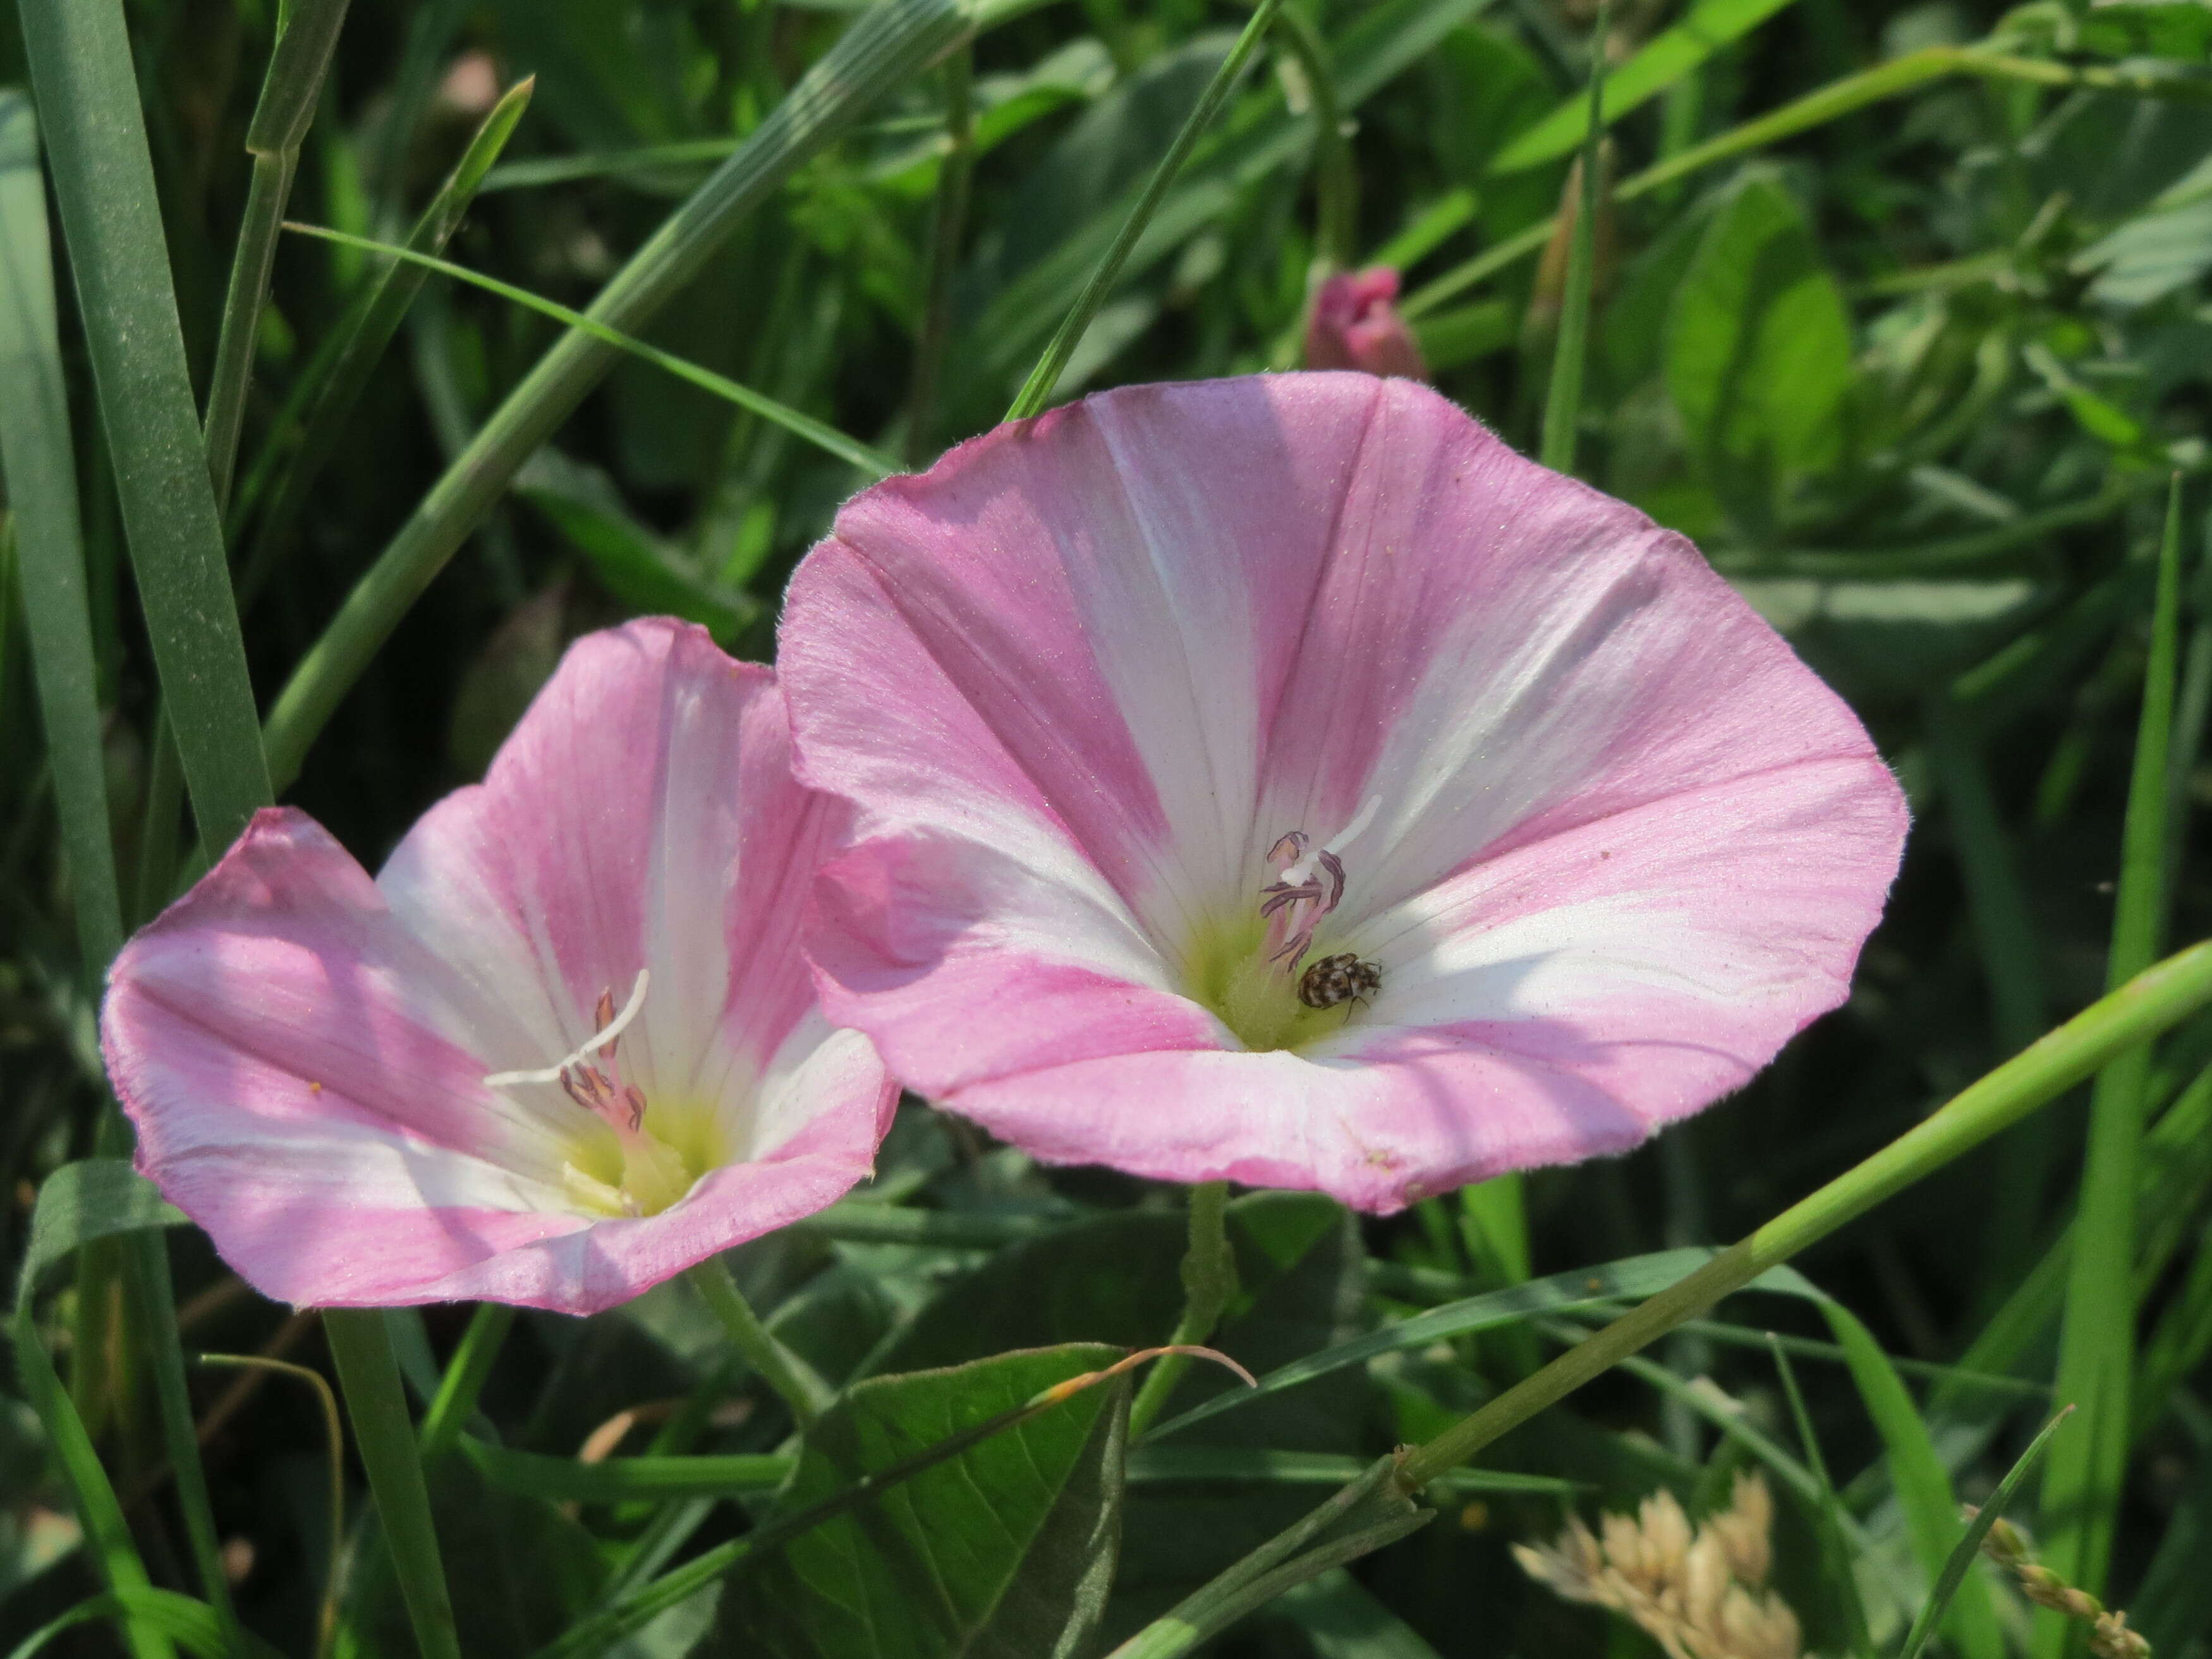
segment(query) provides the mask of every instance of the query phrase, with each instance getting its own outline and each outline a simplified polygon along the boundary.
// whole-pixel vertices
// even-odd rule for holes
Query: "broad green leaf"
[[[1791,0],[1697,0],[1678,23],[1655,37],[1605,78],[1601,125],[1609,127],[1705,62],[1713,52],[1747,33],[1789,4]],[[1492,163],[1492,172],[1503,174],[1522,171],[1571,153],[1583,141],[1589,129],[1589,99],[1578,93],[1568,97],[1542,120],[1515,139]]]
[[[2075,258],[2075,270],[2096,272],[2089,296],[2107,305],[2130,309],[2147,305],[2197,282],[2212,265],[2212,196],[2161,210],[2154,209],[2122,224]],[[2212,20],[2212,9],[2201,14]]]
[[[1118,1378],[991,1437],[796,1538],[725,1588],[716,1638],[725,1649],[776,1659],[1069,1659],[1084,1651],[1101,1612],[1118,1547],[1127,1383]],[[787,1515],[830,1498],[924,1449],[1121,1357],[1114,1348],[1084,1343],[1000,1356],[949,1369],[874,1378],[857,1384],[807,1431],[798,1469],[776,1511]]]
[[[1824,264],[1798,205],[1776,176],[1763,169],[1750,170],[1715,215],[1675,294],[1666,326],[1665,380],[1692,451],[1724,495],[1771,509],[1772,496],[1791,478],[1831,467],[1843,458],[1844,407],[1852,374],[1850,331],[1840,290]]]
[[[2154,0],[2149,3],[2117,3],[2106,0],[2081,13],[2075,21],[2076,38],[2081,50],[2114,58],[2154,55],[2202,65],[2212,47],[2212,9],[2199,0]]]

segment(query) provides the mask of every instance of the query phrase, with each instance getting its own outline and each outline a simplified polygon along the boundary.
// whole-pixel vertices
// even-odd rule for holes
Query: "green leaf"
[[[34,117],[27,100],[12,90],[0,90],[0,459],[12,516],[23,603],[71,886],[84,985],[94,988],[125,937],[107,801],[99,693],[66,392],[57,331],[53,267]]]
[[[1986,1502],[1981,1507],[1951,1553],[1925,1606],[1917,1616],[1899,1659],[1917,1659],[1966,1578],[1985,1539],[2045,1449],[2067,1414],[2063,1411],[2051,1419],[2021,1455]]]
[[[2116,307],[2134,310],[2197,282],[2212,265],[2212,196],[2161,210],[2155,208],[2127,221],[2078,255],[2073,262],[2075,270],[2096,272],[2089,297]],[[2212,9],[2199,14],[2212,20]]]
[[[803,1659],[934,1659],[935,1655],[1068,1659],[1083,1650],[1102,1611],[1118,1547],[1127,1384],[1118,1377],[915,1475],[874,1503],[842,1514],[794,1540],[725,1589],[717,1638],[730,1650]],[[799,1468],[776,1512],[787,1515],[832,1497],[929,1445],[1018,1407],[1055,1385],[1115,1362],[1118,1350],[1085,1344],[1008,1354],[942,1370],[874,1378],[858,1384],[807,1431]]]
[[[1894,1489],[1903,1509],[1914,1548],[1931,1583],[1938,1583],[1964,1533],[1950,1480],[1918,1408],[1888,1358],[1861,1322],[1839,1303],[1822,1296],[1818,1304],[1841,1346],[1863,1401],[1883,1442]],[[1985,1585],[1980,1580],[1963,1578],[1954,1584],[1944,1627],[1970,1659],[2002,1659],[2005,1650]]]
[[[2046,1564],[2092,1595],[2102,1592],[2126,1464],[2136,1345],[2135,1267],[2139,1166],[2150,1054],[2148,1045],[2118,1056],[2100,1072],[2092,1101],[2061,1334],[2055,1399],[2081,1407],[2081,1428],[2053,1448],[2042,1492]],[[2160,552],[2151,649],[2145,678],[2107,966],[2107,984],[2115,987],[2140,972],[2157,953],[2167,909],[2166,771],[2177,667],[2180,593],[2181,488],[2178,476],[2172,483]],[[2052,1653],[2058,1627],[2047,1620],[2041,1650]]]
[[[591,1535],[540,1493],[525,1493],[494,1476],[476,1457],[478,1443],[462,1440],[471,1455],[442,1459],[428,1474],[429,1503],[437,1535],[456,1566],[448,1579],[459,1651],[472,1659],[520,1659],[558,1634],[593,1604],[606,1575],[605,1561]],[[353,1614],[374,1649],[394,1655],[408,1654],[412,1647],[408,1615],[388,1552],[378,1549],[365,1559],[368,1580],[354,1595]],[[495,1457],[524,1459],[525,1454],[494,1452]]]
[[[1679,22],[1654,38],[1606,77],[1601,125],[1607,128],[1698,67],[1721,47],[1743,35],[1790,3],[1790,0],[1698,0]],[[1515,139],[1492,163],[1491,171],[1502,175],[1526,170],[1572,152],[1589,131],[1589,99],[1579,93],[1567,98],[1545,118]]]
[[[1298,1627],[1310,1644],[1316,1659],[1437,1659],[1435,1649],[1343,1568],[1338,1568],[1288,1590],[1277,1599],[1270,1610]]]
[[[228,574],[223,538],[196,410],[121,0],[25,0],[19,9],[125,529],[165,702],[204,842],[226,847],[272,798]]]
[[[662,540],[630,514],[611,479],[601,470],[572,460],[549,445],[516,475],[515,492],[546,516],[588,562],[607,592],[639,613],[674,615],[704,625],[726,647],[757,615],[758,606],[744,595],[721,589],[698,572],[681,550]]]
[[[2114,3],[2107,0],[2080,14],[2075,21],[2078,46],[2084,51],[2114,58],[2156,56],[2202,64],[2212,46],[2212,9],[2199,0],[2154,0],[2150,3]]]
[[[27,1304],[44,1272],[63,1261],[79,1247],[95,1240],[138,1230],[183,1224],[187,1218],[162,1199],[157,1189],[122,1159],[83,1159],[63,1166],[47,1177],[40,1188],[18,1276],[18,1308]]]
[[[1726,494],[1765,500],[1792,477],[1830,468],[1843,457],[1843,410],[1852,378],[1850,331],[1840,290],[1823,264],[1801,210],[1778,179],[1765,169],[1751,169],[1712,219],[1676,293],[1666,328],[1664,377],[1694,454]]]

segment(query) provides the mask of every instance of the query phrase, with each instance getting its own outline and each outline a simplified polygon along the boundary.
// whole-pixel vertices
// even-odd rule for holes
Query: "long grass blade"
[[[422,267],[396,259],[374,279],[352,308],[272,501],[260,520],[240,579],[240,606],[249,607],[283,550],[322,469],[339,447],[358,400],[429,273]],[[508,88],[483,120],[458,162],[418,218],[405,241],[407,249],[432,255],[441,253],[459,225],[530,103],[535,79],[526,79]]]
[[[520,288],[432,255],[325,228],[294,222],[286,227],[295,233],[374,252],[459,280],[556,320],[587,336],[635,356],[783,428],[867,475],[872,481],[901,470],[899,462],[775,399],[615,329],[586,313],[580,313]]]
[[[349,597],[325,634],[301,661],[271,710],[265,732],[273,775],[289,784],[313,741],[392,629],[500,495],[515,473],[617,360],[620,348],[581,329],[572,329],[538,364],[456,459]],[[863,15],[730,158],[690,198],[604,289],[586,313],[604,326],[627,332],[639,328],[694,276],[739,223],[873,101],[963,39],[977,21],[968,0],[887,0]]]
[[[1044,408],[1082,337],[1119,280],[1125,263],[1196,145],[1237,84],[1282,4],[1282,0],[1261,0],[1164,155],[1108,249],[1067,313],[1006,415],[1006,421],[1028,418]]]
[[[1964,1583],[1984,1540],[2045,1451],[2060,1425],[2074,1408],[2069,1406],[2050,1419],[2009,1470],[1986,1503],[1980,1507],[1947,1560],[1928,1601],[1916,1617],[1899,1655],[1899,1659],[1917,1659],[1933,1636],[1954,1596]]]
[[[1603,93],[1607,79],[1606,48],[1610,22],[1611,0],[1601,0],[1591,40],[1587,127],[1577,174],[1579,185],[1552,371],[1544,413],[1539,459],[1543,465],[1571,475],[1575,465],[1594,284],[1596,222],[1601,205]]]
[[[1834,1486],[1809,1413],[1801,1391],[1784,1341],[1771,1332],[1765,1334],[1789,1403],[1807,1464],[1818,1486],[1817,1524],[1824,1566],[1843,1611],[1846,1638],[1853,1659],[1874,1659],[1874,1647],[1844,1534],[1845,1512]]]
[[[129,544],[165,702],[202,836],[212,847],[227,845],[271,794],[189,374],[121,0],[22,0],[19,11]]]
[[[2114,1518],[2126,1462],[2135,1352],[2137,1177],[2150,1054],[2146,1047],[2118,1057],[2099,1076],[2094,1096],[2060,1341],[2056,1401],[2081,1407],[2081,1428],[2052,1449],[2041,1492],[2046,1563],[2065,1579],[2094,1595],[2101,1592],[2111,1552]],[[2153,960],[2163,930],[2165,909],[2166,774],[2179,646],[2181,492],[2178,477],[2172,486],[2159,559],[2157,591],[2107,969],[2107,984],[2118,985]],[[2065,1626],[2054,1618],[2039,1625],[2038,1652],[2053,1659],[2064,1650]]]
[[[0,453],[15,532],[18,568],[65,856],[68,860],[84,986],[94,990],[124,938],[103,761],[97,675],[66,393],[58,343],[52,260],[34,117],[27,99],[0,90]]]
[[[295,0],[284,17],[245,143],[252,160],[247,199],[230,273],[207,403],[204,433],[210,476],[219,507],[228,503],[262,310],[267,294],[282,222],[298,158],[350,0]]]

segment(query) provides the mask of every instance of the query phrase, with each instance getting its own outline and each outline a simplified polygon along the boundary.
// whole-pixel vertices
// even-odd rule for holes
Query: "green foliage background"
[[[2212,413],[2212,8],[1627,0],[1613,8],[1616,70],[1577,471],[1696,540],[1813,664],[1853,701],[1911,799],[1906,869],[1846,1006],[1740,1094],[1629,1158],[1356,1223],[1322,1200],[1255,1195],[1231,1207],[1239,1297],[1218,1345],[1267,1372],[1422,1308],[1741,1234],[1911,1125],[2106,988],[2130,799],[2166,815],[2136,866],[2147,950],[2212,932],[2212,872],[2200,854],[2212,710],[2212,567],[2203,559]],[[917,1476],[790,1546],[744,1588],[674,1602],[641,1631],[592,1646],[572,1634],[660,1575],[736,1548],[751,1527],[1099,1360],[1062,1345],[1164,1340],[1176,1322],[1183,1226],[1173,1196],[1097,1170],[1045,1173],[913,1103],[874,1189],[734,1265],[776,1331],[833,1382],[988,1363],[844,1407],[864,1420],[810,1443],[789,1492],[783,1424],[724,1357],[721,1331],[681,1285],[585,1322],[525,1316],[497,1346],[464,1448],[432,1464],[432,1498],[466,1652],[1073,1654],[1122,1638],[1395,1444],[1431,1437],[1577,1335],[1601,1300],[1480,1325],[1135,1443],[1117,1386]],[[2150,1115],[2134,1209],[2092,1211],[2108,1282],[2131,1289],[2086,1311],[2069,1261],[2087,1102],[2050,1107],[1493,1448],[1407,1540],[1302,1586],[1224,1638],[1223,1655],[1369,1658],[1650,1650],[1527,1583],[1504,1544],[1556,1530],[1563,1498],[1618,1504],[1665,1485],[1695,1506],[1724,1498],[1732,1470],[1763,1464],[1780,1496],[1780,1583],[1810,1648],[1894,1652],[1954,1533],[1953,1499],[1985,1497],[2047,1414],[2063,1317],[2133,1356],[2108,1597],[2166,1655],[2212,1655],[2212,1018],[2183,1025],[2132,1086]],[[878,452],[922,463],[1004,412],[1211,78],[1247,14],[1206,0],[1062,0],[1003,9],[967,48],[903,67],[842,139],[801,161],[637,332]],[[1279,33],[1168,191],[1054,392],[1294,366],[1317,262],[1391,264],[1440,388],[1534,450],[1559,326],[1564,245],[1545,251],[1580,135],[1593,9],[1575,0],[1292,0],[1322,50],[1297,54]],[[287,796],[329,824],[372,867],[438,794],[480,771],[576,634],[643,610],[704,622],[738,654],[767,658],[782,581],[838,503],[869,479],[757,411],[625,357],[501,491],[342,695]],[[298,155],[290,216],[382,241],[404,240],[503,89],[537,77],[444,253],[459,264],[580,309],[854,22],[843,0],[355,0]],[[357,247],[290,235],[252,337],[235,485],[225,506],[248,666],[265,711],[448,465],[562,333],[561,324],[477,288],[403,270],[385,292],[390,343],[339,365],[385,265]],[[72,1160],[117,1152],[89,1035],[100,947],[74,904],[56,792],[86,757],[51,752],[32,672],[26,475],[12,478],[0,585],[0,1170],[22,1237],[40,1183]],[[80,313],[64,261],[58,321],[97,681],[100,775],[127,926],[144,921],[189,871],[194,833],[157,727],[156,647],[125,550],[130,485],[91,380],[103,319]],[[246,210],[247,144],[276,0],[135,0],[126,9],[183,343],[199,396],[213,376],[233,251]],[[309,1651],[331,1540],[324,1417],[300,1379],[195,1372],[208,1474],[244,1625],[289,1652]],[[130,1270],[118,1238],[37,1309],[154,1587],[198,1593],[187,1509],[164,1477],[169,1394],[133,1334],[165,1297]],[[13,1642],[110,1583],[70,1517],[36,1377],[0,1397],[0,1629]],[[313,1322],[266,1306],[187,1230],[169,1236],[185,1344],[328,1366]],[[2135,769],[2168,477],[2179,473],[2179,687],[2166,750]],[[409,1651],[410,1626],[354,1477],[343,1651]],[[945,1564],[933,1527],[965,1536],[975,1483],[1025,1449],[1014,1556]],[[1937,1639],[1977,1659],[2054,1639],[1978,1569]],[[429,1401],[470,1325],[450,1308],[392,1323],[401,1370]],[[1837,1495],[1825,1498],[1761,1329],[1796,1337],[1795,1373]],[[572,1455],[618,1412],[639,1411],[610,1475]],[[14,6],[0,13],[0,87],[27,83]],[[1332,176],[1315,112],[1346,117],[1349,167]],[[939,1608],[854,1632],[854,1604]],[[6,197],[21,258],[44,198]],[[70,1628],[56,1650],[112,1652],[105,1624]],[[355,393],[319,436],[313,400],[333,383]],[[1190,1373],[1170,1415],[1227,1386]]]

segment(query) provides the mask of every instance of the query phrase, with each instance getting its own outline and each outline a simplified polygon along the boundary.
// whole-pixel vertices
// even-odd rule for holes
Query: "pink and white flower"
[[[1624,1149],[1743,1083],[1796,1031],[1839,1002],[1896,868],[1906,819],[1900,793],[1857,720],[1681,538],[1622,503],[1528,462],[1424,386],[1352,374],[1310,374],[1115,391],[967,443],[922,477],[887,481],[854,500],[793,580],[780,659],[804,777],[859,809],[847,847],[823,871],[808,943],[830,1018],[868,1031],[907,1085],[1045,1160],[1100,1162],[1147,1176],[1317,1188],[1373,1211],[1504,1171]]]
[[[132,939],[114,963],[102,1020],[108,1071],[139,1135],[138,1164],[257,1290],[282,1301],[342,1307],[481,1297],[583,1314],[616,1304],[722,1249],[819,1210],[868,1174],[896,1091],[868,1040],[824,1019],[797,942],[806,884],[842,810],[793,778],[786,714],[769,671],[727,659],[698,628],[654,619],[588,636],[573,647],[477,785],[450,794],[414,826],[374,882],[325,831],[296,810],[267,810],[193,890]]]

